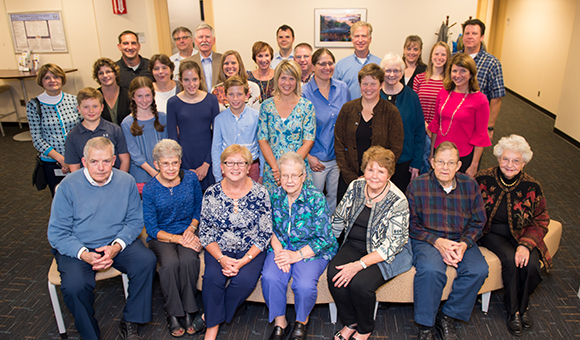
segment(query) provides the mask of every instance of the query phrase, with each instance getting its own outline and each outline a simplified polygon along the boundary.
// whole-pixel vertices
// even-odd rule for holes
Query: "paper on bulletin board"
[[[42,12],[10,13],[8,14],[12,35],[15,52],[20,53],[27,50],[33,53],[60,53],[68,51],[62,18],[62,14],[59,10],[54,12]]]

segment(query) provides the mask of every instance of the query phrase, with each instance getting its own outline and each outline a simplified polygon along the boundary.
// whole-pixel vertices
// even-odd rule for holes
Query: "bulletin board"
[[[68,52],[66,38],[61,11],[53,11],[51,12],[34,12],[8,13],[8,21],[11,29],[14,48],[16,53],[20,53],[27,50],[31,51],[31,53],[59,53]]]

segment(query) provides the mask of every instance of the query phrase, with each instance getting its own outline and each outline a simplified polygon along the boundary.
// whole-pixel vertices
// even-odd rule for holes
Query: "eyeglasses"
[[[293,174],[289,175],[287,174],[281,175],[281,179],[285,181],[286,181],[291,178],[291,179],[295,181],[297,180],[305,174],[302,173],[300,174]]]
[[[502,165],[506,165],[510,163],[510,162],[515,166],[519,166],[522,161],[523,160],[517,159],[519,158],[514,159],[510,159],[506,157],[502,157],[500,158],[500,162]]]
[[[170,166],[175,167],[179,167],[180,165],[180,161],[175,161],[173,162],[160,162],[159,165],[160,167],[165,168],[169,167]]]
[[[334,64],[334,62],[317,62],[316,64],[321,67],[332,67]]]
[[[435,163],[438,167],[444,167],[446,165],[450,167],[454,167],[458,164],[457,163],[456,161],[450,161],[446,162],[442,160],[436,160]]]
[[[242,167],[249,165],[247,164],[249,163],[245,161],[241,162],[226,161],[222,163],[226,165],[226,166],[230,168],[235,166]]]
[[[394,70],[389,69],[385,69],[384,71],[386,75],[391,74],[391,73],[395,75],[397,75],[401,73],[401,71],[397,69],[392,69]]]

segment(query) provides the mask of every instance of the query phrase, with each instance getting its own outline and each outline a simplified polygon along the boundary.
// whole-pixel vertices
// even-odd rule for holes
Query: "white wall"
[[[296,38],[295,44],[302,42],[314,43],[314,8],[367,8],[367,21],[373,25],[373,40],[370,51],[381,58],[388,52],[402,53],[402,46],[407,35],[416,34],[423,38],[424,44],[423,61],[427,61],[429,50],[436,41],[437,37],[434,33],[438,31],[441,24],[449,14],[450,21],[459,23],[451,29],[451,39],[455,40],[461,31],[460,23],[475,15],[477,7],[477,0],[404,1],[396,0],[361,0],[356,2],[344,0],[297,0],[289,2],[283,2],[267,0],[246,0],[242,1],[222,0],[213,0],[214,4],[217,51],[222,52],[231,49],[236,50],[242,55],[246,69],[253,70],[255,66],[251,58],[251,47],[254,42],[260,40],[266,41],[277,51],[277,46],[275,37],[276,29],[283,24],[289,24],[295,31]],[[338,60],[354,52],[352,48],[331,49]]]
[[[95,60],[103,56],[118,60],[121,55],[117,48],[117,37],[120,32],[127,29],[144,33],[146,42],[141,44],[141,55],[147,57],[158,51],[158,43],[153,0],[127,0],[128,15],[114,15],[111,1],[103,0],[0,0],[2,11],[0,15],[0,55],[1,61],[0,68],[17,69],[18,54],[14,52],[10,29],[7,20],[7,13],[16,12],[43,11],[62,11],[68,48],[68,53],[62,53],[40,54],[41,63],[55,63],[64,68],[76,68],[80,71],[67,74],[67,84],[63,87],[63,91],[75,94],[84,87],[89,86],[97,87],[98,85],[92,78],[92,66]],[[36,84],[35,79],[30,79],[25,81],[29,99],[44,91]],[[0,97],[0,112],[9,112],[13,106],[7,94]],[[15,88],[18,99],[23,99],[20,83],[16,80],[3,80],[2,83],[8,84]],[[25,108],[19,106],[20,115],[25,116]],[[15,121],[13,116],[4,120]]]
[[[506,86],[529,100],[555,114],[560,114],[558,109],[566,68],[566,59],[569,51],[577,8],[578,0],[508,0],[505,28],[501,58]]]
[[[578,60],[580,60],[580,27],[580,0],[579,3],[576,7],[574,25],[571,33],[571,37],[569,45],[569,51],[567,55],[565,72],[556,120],[555,127],[580,142],[580,102],[579,89],[580,69],[578,66]]]

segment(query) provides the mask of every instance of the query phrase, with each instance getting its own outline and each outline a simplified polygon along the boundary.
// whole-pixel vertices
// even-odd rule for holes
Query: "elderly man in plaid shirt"
[[[414,265],[417,271],[414,280],[414,317],[419,326],[418,339],[435,339],[435,328],[443,339],[457,339],[454,322],[455,318],[468,322],[479,290],[488,275],[488,266],[475,242],[481,237],[487,219],[479,186],[473,178],[457,172],[461,166],[457,147],[452,142],[443,142],[437,148],[431,161],[433,170],[416,178],[408,187],[407,194],[410,211],[410,235],[414,256]],[[454,266],[458,272],[448,299],[439,312],[442,293],[447,280],[446,272],[447,266]]]
[[[487,97],[490,104],[490,115],[488,125],[488,133],[491,139],[493,135],[494,126],[500,110],[502,99],[505,95],[505,89],[501,64],[497,58],[486,51],[482,45],[486,26],[480,19],[471,19],[466,21],[462,25],[464,50],[459,52],[468,54],[474,59],[477,69],[477,79],[480,87],[480,91]]]

